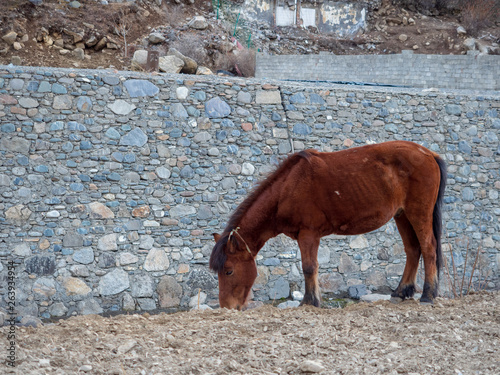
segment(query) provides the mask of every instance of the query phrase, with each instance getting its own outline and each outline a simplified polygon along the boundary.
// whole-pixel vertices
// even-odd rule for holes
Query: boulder
[[[189,57],[185,56],[178,51],[177,49],[173,48],[171,48],[168,53],[168,55],[175,56],[179,58],[184,61],[184,66],[181,71],[182,73],[189,74],[196,74],[198,67],[198,65],[196,61]]]
[[[161,33],[155,32],[149,35],[148,39],[151,44],[158,44],[166,40],[165,39],[165,38]]]
[[[198,75],[211,75],[215,74],[208,68],[203,66],[198,66],[198,67],[195,74]]]
[[[146,66],[147,62],[148,51],[146,50],[136,50],[134,53],[131,63],[132,69],[142,69]]]
[[[94,49],[97,51],[99,51],[105,48],[107,44],[107,37],[104,37],[99,40],[99,42],[95,45]]]
[[[466,49],[472,51],[476,49],[476,40],[473,38],[468,38],[464,40],[463,44]]]
[[[13,45],[16,40],[18,34],[16,32],[12,31],[3,36],[2,38],[7,44],[12,45]]]
[[[185,65],[183,60],[176,56],[170,55],[170,56],[159,57],[159,70],[166,73],[171,73],[176,74],[180,73],[184,66]]]
[[[195,16],[188,22],[188,26],[193,29],[200,30],[204,30],[208,28],[208,23],[205,18],[206,17],[200,16]]]

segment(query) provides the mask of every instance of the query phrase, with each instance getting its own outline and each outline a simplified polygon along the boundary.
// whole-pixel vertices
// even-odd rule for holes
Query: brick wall
[[[257,58],[256,73],[257,78],[296,80],[359,82],[404,86],[419,88],[434,88],[484,90],[500,90],[500,56],[488,55],[484,56],[474,55],[434,55],[414,54],[410,51],[405,51],[401,54],[395,55],[333,55],[329,54],[309,55],[268,55],[258,54]]]

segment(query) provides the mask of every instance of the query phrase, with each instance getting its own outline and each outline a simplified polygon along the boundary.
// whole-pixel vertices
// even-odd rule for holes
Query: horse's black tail
[[[439,167],[440,171],[440,182],[437,199],[434,207],[433,216],[433,233],[436,240],[436,263],[438,275],[439,276],[443,261],[442,248],[441,244],[442,222],[442,215],[441,208],[443,201],[444,193],[446,185],[447,175],[446,165],[444,161],[440,157],[436,156],[435,159]]]

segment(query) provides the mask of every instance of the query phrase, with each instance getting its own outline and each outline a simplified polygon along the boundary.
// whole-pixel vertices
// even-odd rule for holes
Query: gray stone
[[[127,115],[137,107],[133,104],[127,102],[127,101],[120,99],[118,99],[112,103],[107,105],[110,110],[114,113],[118,115]]]
[[[72,276],[79,277],[88,277],[90,274],[89,269],[85,266],[80,264],[78,265],[72,265],[70,268],[70,272]]]
[[[165,167],[159,167],[155,169],[157,176],[162,179],[166,179],[170,178],[171,174],[170,170]]]
[[[27,98],[23,97],[19,99],[19,105],[24,108],[35,108],[39,106],[39,104],[37,100],[31,98]]]
[[[38,297],[38,298],[42,297],[43,299],[47,299],[53,296],[56,292],[56,286],[54,280],[54,279],[46,277],[42,277],[38,279],[37,279],[33,285],[32,291],[39,296]]]
[[[322,274],[318,277],[318,281],[320,286],[320,290],[324,293],[333,293],[338,294],[347,289],[347,287],[342,276],[335,272],[333,273],[328,273]]]
[[[256,104],[280,104],[281,102],[281,95],[279,91],[263,90],[256,92]]]
[[[87,113],[91,111],[92,109],[92,102],[90,98],[86,96],[82,96],[78,98],[76,105],[78,110],[81,112]]]
[[[170,216],[174,218],[179,217],[183,217],[192,215],[196,213],[196,209],[194,207],[186,205],[176,205],[170,209]]]
[[[143,268],[147,271],[163,271],[169,269],[170,262],[167,253],[162,249],[153,248],[149,251],[144,263]]]
[[[101,237],[98,241],[97,247],[99,250],[106,251],[113,251],[118,249],[117,242],[117,235],[113,233]]]
[[[0,151],[17,152],[23,154],[28,154],[30,147],[31,143],[29,140],[18,137],[14,137],[2,136],[0,139]]]
[[[248,162],[244,163],[243,162],[241,173],[242,175],[246,175],[248,176],[253,175],[255,171],[255,167],[250,163],[246,163]]]
[[[209,25],[204,16],[194,16],[188,23],[188,27],[198,30],[203,30],[207,29]]]
[[[294,133],[300,135],[308,135],[312,133],[312,128],[308,125],[303,123],[299,123],[294,125],[293,130]]]
[[[231,113],[231,108],[225,101],[218,97],[215,97],[206,102],[205,107],[205,113],[208,118],[223,118],[229,116]]]
[[[34,274],[38,276],[53,275],[56,269],[55,257],[51,256],[45,256],[37,255],[25,260],[25,267],[26,271],[30,274]]]
[[[184,119],[189,117],[189,116],[186,110],[182,104],[180,103],[174,103],[171,108],[172,112],[172,116],[175,118],[179,118]]]
[[[72,108],[73,100],[72,96],[70,95],[56,95],[53,102],[52,107],[57,110],[68,110]]]
[[[103,313],[103,309],[95,299],[91,298],[91,299],[82,300],[77,303],[77,312],[82,315],[99,314]]]
[[[84,242],[84,240],[83,236],[77,233],[73,232],[69,232],[64,236],[63,241],[63,246],[66,247],[79,247],[83,246]]]
[[[137,263],[139,260],[139,258],[135,255],[131,253],[127,252],[120,254],[120,258],[119,259],[120,265],[127,265]]]
[[[122,309],[125,311],[131,311],[135,310],[135,302],[134,298],[128,293],[127,292],[123,293],[122,305]]]
[[[120,145],[141,147],[147,143],[147,136],[141,128],[135,128],[128,133],[120,139]]]
[[[363,249],[368,247],[369,245],[365,235],[358,235],[360,236],[353,237],[352,236],[349,244],[350,248],[355,249]]]
[[[154,239],[152,236],[146,235],[145,236],[141,236],[139,247],[141,249],[149,250],[153,247],[154,243]]]
[[[445,110],[447,114],[460,116],[459,115],[461,114],[462,110],[461,105],[449,104],[445,106]]]
[[[239,103],[248,104],[252,102],[252,97],[250,93],[245,91],[239,91],[237,97],[237,99]]]
[[[210,141],[212,138],[212,134],[211,136],[209,132],[203,131],[195,135],[194,139],[193,137],[194,142],[201,143]]]
[[[217,280],[214,277],[208,270],[207,268],[194,268],[190,273],[187,279],[186,284],[188,286],[193,290],[197,290],[200,289],[205,291],[209,291],[215,288],[217,288],[218,284]]]
[[[325,368],[320,362],[316,361],[308,360],[304,360],[300,365],[300,371],[304,373],[319,373],[325,371]]]
[[[93,263],[94,259],[94,253],[92,249],[93,248],[82,248],[84,249],[75,250],[74,254],[73,255],[73,260],[79,263],[84,264],[88,264]]]
[[[159,70],[163,72],[172,74],[176,74],[180,73],[184,66],[184,61],[178,57],[173,55],[169,55],[171,56],[164,56],[159,58]]]
[[[165,42],[165,37],[160,33],[156,32],[152,32],[148,37],[149,42],[152,44],[158,44],[163,42],[164,40]]]
[[[270,299],[275,300],[283,298],[288,298],[290,294],[290,287],[289,282],[282,277],[279,277],[269,291],[269,297]]]
[[[72,277],[66,277],[63,281],[63,286],[65,289],[66,294],[69,296],[81,296],[89,294],[91,291],[90,287],[88,287],[84,281],[78,278]]]
[[[306,104],[307,101],[305,95],[302,93],[298,93],[291,95],[289,98],[289,100],[291,104]]]
[[[180,304],[180,300],[182,296],[182,288],[180,284],[176,281],[174,277],[170,276],[163,276],[158,284],[156,291],[158,295],[160,308],[165,308],[176,307]]]
[[[60,317],[65,316],[68,311],[67,307],[61,302],[56,302],[50,306],[48,310],[50,315],[54,317]]]
[[[198,67],[198,66],[197,62],[193,59],[182,54],[177,50],[174,48],[170,48],[169,53],[167,54],[176,56],[184,62],[184,65],[181,71],[182,73],[189,74],[196,74]]]
[[[151,298],[138,298],[137,301],[141,310],[148,311],[154,310],[157,308],[155,300]]]
[[[147,275],[133,275],[131,282],[131,293],[132,297],[151,297],[153,294],[153,282],[151,278]]]
[[[114,140],[120,139],[121,135],[117,130],[113,128],[109,128],[105,133],[106,136],[112,139],[116,139]]]
[[[13,45],[16,40],[18,35],[16,32],[12,31],[11,31],[6,34],[2,36],[2,38],[7,44],[12,45]]]
[[[203,292],[200,291],[197,293],[192,297],[191,298],[188,304],[188,306],[192,308],[204,304],[207,298],[207,294]]]
[[[471,146],[469,145],[467,141],[461,141],[458,143],[458,147],[460,151],[467,154],[471,154],[472,150]]]
[[[277,308],[281,309],[294,308],[295,308],[299,307],[300,303],[300,301],[288,301],[281,303],[277,305]]]
[[[324,246],[320,246],[318,250],[318,262],[320,266],[323,265],[329,264],[330,260],[330,250],[329,248]]]
[[[104,75],[102,78],[102,79],[105,83],[109,85],[114,86],[118,85],[120,82],[120,77],[117,75]]]
[[[128,274],[124,270],[116,268],[110,272],[105,275],[100,279],[98,289],[100,294],[104,296],[113,295],[117,294],[125,290],[130,286]]]
[[[22,257],[30,256],[31,254],[31,250],[28,244],[26,243],[22,243],[20,244],[15,246],[13,252],[13,254],[17,256]]]
[[[116,259],[114,254],[107,253],[103,253],[99,255],[99,257],[98,266],[101,268],[110,268],[116,266]]]
[[[356,272],[360,269],[359,268],[354,262],[352,258],[347,253],[343,252],[341,255],[338,270],[339,268],[339,272],[343,274],[348,273]]]
[[[367,294],[368,294],[368,289],[367,291],[366,285],[362,284],[361,285],[357,285],[349,286],[348,289],[349,297],[355,299],[359,299],[363,296]]]
[[[462,196],[465,202],[466,201],[473,201],[474,199],[474,193],[472,189],[468,187],[465,187],[462,191]]]
[[[145,67],[147,63],[148,54],[148,50],[136,50],[131,61],[131,64],[132,68],[137,68],[141,69]]]
[[[135,97],[154,96],[159,93],[159,88],[148,80],[132,79],[124,81],[124,85],[129,93],[130,97]]]
[[[391,298],[391,296],[390,295],[378,294],[367,294],[360,297],[360,300],[364,302],[375,302],[383,300],[390,300]]]

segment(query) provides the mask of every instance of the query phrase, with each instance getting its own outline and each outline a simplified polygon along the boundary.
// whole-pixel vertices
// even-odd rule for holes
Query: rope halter
[[[230,240],[233,235],[234,234],[238,235],[238,237],[242,240],[246,247],[246,251],[247,250],[249,254],[253,256],[253,255],[248,245],[241,235],[238,232],[238,231],[240,228],[241,227],[236,227],[236,228],[232,230],[229,234],[228,239],[229,242]]]

